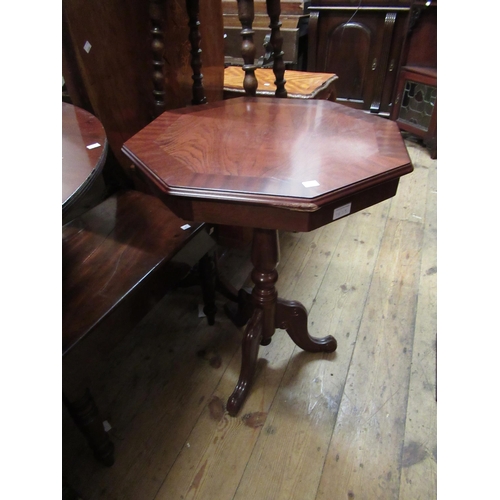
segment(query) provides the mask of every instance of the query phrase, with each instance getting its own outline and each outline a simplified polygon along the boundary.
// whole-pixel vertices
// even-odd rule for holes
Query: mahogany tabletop
[[[104,165],[108,146],[104,129],[99,120],[90,113],[78,107],[62,102],[62,206],[63,214],[81,198],[90,187],[101,171]]]
[[[165,112],[124,144],[123,151],[137,166],[156,194],[179,216],[187,219],[214,223],[278,229],[308,231],[395,195],[399,178],[413,170],[407,151],[396,123],[330,101],[242,97],[194,107]]]

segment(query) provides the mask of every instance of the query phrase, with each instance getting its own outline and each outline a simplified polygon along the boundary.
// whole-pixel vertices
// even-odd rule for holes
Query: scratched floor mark
[[[243,416],[242,420],[245,425],[252,428],[257,428],[263,426],[267,418],[267,412],[252,412],[254,413],[249,413]]]
[[[218,421],[222,419],[224,415],[225,411],[225,406],[222,400],[218,396],[213,396],[208,404],[209,411],[210,413],[210,417],[214,420]]]
[[[422,461],[427,457],[427,453],[423,445],[419,443],[413,441],[406,445],[403,450],[402,463],[402,467],[409,467],[418,463]]]

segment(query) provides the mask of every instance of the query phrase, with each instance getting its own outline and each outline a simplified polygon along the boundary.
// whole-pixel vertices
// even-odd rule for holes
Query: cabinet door
[[[382,8],[368,8],[359,11],[333,7],[312,7],[311,9],[308,71],[332,72],[337,74],[340,79],[336,82],[337,100],[355,108],[369,110],[375,113],[388,113],[391,105],[391,97],[394,84],[394,76],[397,72],[404,35],[404,26],[408,9],[398,8],[390,11]]]
[[[346,102],[353,107],[361,109],[369,109],[374,96],[375,83],[378,68],[380,64],[380,56],[383,38],[384,13],[371,13],[359,12],[355,15],[350,11],[320,11],[316,31],[316,48],[315,67],[310,71],[329,72],[336,73],[340,79],[336,81],[337,101]],[[314,43],[313,37],[310,42]]]

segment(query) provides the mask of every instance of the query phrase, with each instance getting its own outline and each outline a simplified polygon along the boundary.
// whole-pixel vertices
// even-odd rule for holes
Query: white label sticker
[[[83,48],[84,48],[84,50],[88,53],[89,53],[92,46],[91,45],[88,41],[86,41]]]
[[[181,226],[181,229],[186,230],[190,228],[191,226],[188,224],[184,224],[186,225]]]
[[[94,149],[101,146],[99,143],[95,143],[91,144],[87,146],[85,147],[90,150],[93,149]]]
[[[351,202],[347,204],[339,207],[335,209],[334,208],[333,216],[333,220],[339,219],[340,218],[349,214],[351,210]]]
[[[310,180],[312,181],[308,181],[302,182],[303,186],[307,188],[319,186],[320,184],[315,180]]]

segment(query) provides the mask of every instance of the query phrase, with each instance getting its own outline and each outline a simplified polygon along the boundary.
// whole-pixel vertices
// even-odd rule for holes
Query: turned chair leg
[[[75,423],[85,437],[96,458],[106,466],[111,466],[114,462],[114,445],[110,440],[104,429],[103,424],[96,405],[88,389],[87,389],[82,397],[75,401],[71,402],[63,395],[63,401]]]

